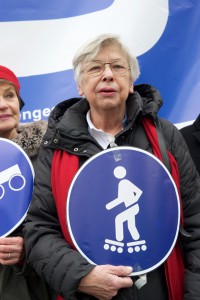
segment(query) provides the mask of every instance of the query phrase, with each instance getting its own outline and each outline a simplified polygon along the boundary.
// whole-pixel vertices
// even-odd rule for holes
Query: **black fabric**
[[[199,115],[193,124],[185,127],[180,130],[186,142],[190,152],[192,158],[196,166],[198,172],[200,175],[200,115]]]
[[[18,98],[19,96],[20,109],[21,111],[22,109],[23,108],[25,104],[23,100],[19,95]]]

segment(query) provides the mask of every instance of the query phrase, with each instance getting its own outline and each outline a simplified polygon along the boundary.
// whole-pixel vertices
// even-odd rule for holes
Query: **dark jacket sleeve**
[[[181,198],[183,207],[184,217],[184,227],[185,231],[189,233],[191,237],[182,236],[181,240],[183,248],[183,254],[185,262],[185,281],[184,300],[195,300],[199,299],[200,291],[200,179],[195,166],[191,157],[187,146],[182,136],[176,127],[169,124],[166,128],[164,133],[168,144],[167,146],[177,161],[180,175],[180,180]]]
[[[35,184],[32,202],[25,221],[23,231],[25,242],[26,253],[28,262],[32,265],[40,276],[45,279],[53,290],[67,299],[76,299],[76,291],[80,281],[86,274],[94,268],[94,265],[89,264],[77,251],[73,250],[65,240],[62,233],[52,193],[50,180],[52,152],[48,150],[41,149],[38,160],[35,177]]]

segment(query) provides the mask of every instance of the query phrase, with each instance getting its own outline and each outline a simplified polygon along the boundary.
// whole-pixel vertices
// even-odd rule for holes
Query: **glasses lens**
[[[114,74],[122,74],[126,73],[129,68],[130,68],[127,62],[122,60],[117,60],[110,63],[92,62],[85,66],[84,71],[88,74],[93,76],[97,76],[102,74],[105,68],[106,63],[107,64],[109,65],[111,69]]]
[[[94,75],[96,75],[101,74],[103,71],[103,65],[102,63],[94,62],[89,64],[83,69],[89,74]]]
[[[114,61],[110,64],[112,71],[116,74],[124,74],[129,68],[129,64],[128,66],[127,62],[123,61]]]

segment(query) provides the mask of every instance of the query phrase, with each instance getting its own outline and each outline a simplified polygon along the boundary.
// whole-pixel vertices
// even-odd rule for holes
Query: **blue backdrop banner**
[[[199,16],[200,6],[200,0],[183,0],[179,1],[173,0],[104,0],[98,1],[80,0],[36,1],[8,0],[0,4],[0,29],[1,33],[0,64],[11,68],[19,77],[22,87],[22,98],[27,102],[21,113],[21,122],[28,122],[41,119],[47,119],[52,108],[59,102],[78,95],[76,85],[74,81],[72,67],[72,58],[78,48],[87,40],[99,34],[110,32],[119,34],[134,54],[138,57],[141,69],[141,75],[136,83],[149,83],[156,87],[164,98],[164,104],[160,112],[160,116],[165,118],[176,124],[194,120],[199,112],[200,76],[200,20]]]

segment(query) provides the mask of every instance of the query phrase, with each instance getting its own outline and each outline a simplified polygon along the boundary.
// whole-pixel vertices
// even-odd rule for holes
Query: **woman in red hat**
[[[50,299],[50,292],[46,284],[25,262],[24,241],[22,235],[22,224],[15,231],[7,237],[0,237],[0,299],[13,300],[46,300]],[[13,141],[23,148],[31,160],[34,166],[36,160],[42,138],[46,130],[46,121],[40,121],[23,125],[19,123],[20,117],[20,111],[24,105],[24,103],[20,96],[20,85],[19,81],[13,72],[9,69],[3,66],[0,66],[0,137],[8,139]]]

